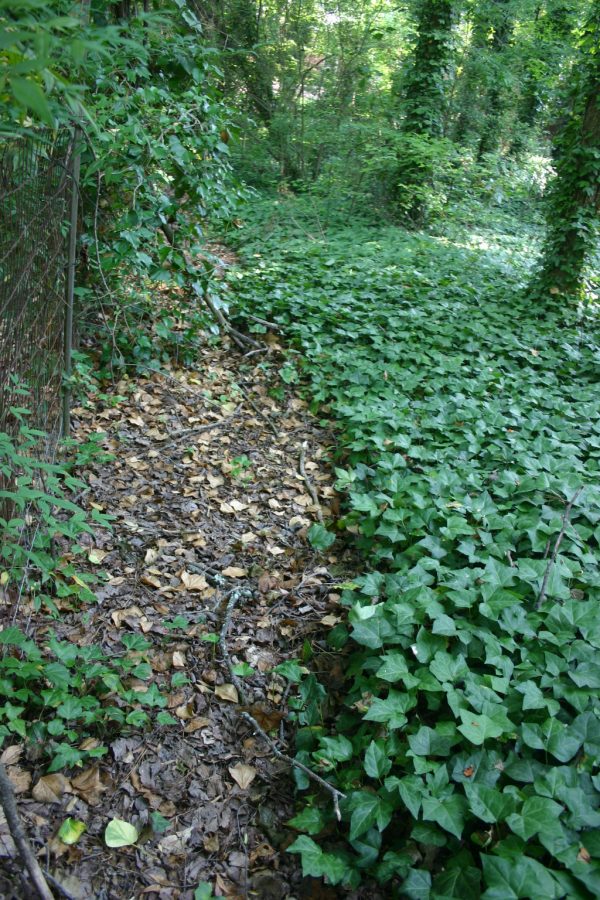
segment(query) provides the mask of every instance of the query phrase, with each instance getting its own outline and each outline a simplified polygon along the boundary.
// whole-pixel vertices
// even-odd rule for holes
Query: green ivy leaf
[[[329,549],[335,541],[335,535],[330,532],[322,525],[315,523],[308,530],[307,535],[309,542],[313,548],[322,551]]]
[[[536,860],[526,856],[514,859],[505,859],[489,855],[482,855],[482,862],[485,881],[487,888],[482,895],[482,900],[522,900],[522,898],[534,898],[538,900],[556,900],[563,895],[559,886],[548,869]]]

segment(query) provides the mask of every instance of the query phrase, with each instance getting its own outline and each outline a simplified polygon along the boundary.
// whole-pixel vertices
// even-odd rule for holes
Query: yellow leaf
[[[234,703],[238,703],[239,699],[236,687],[232,684],[224,684],[216,687],[215,692],[216,696],[223,700]]]

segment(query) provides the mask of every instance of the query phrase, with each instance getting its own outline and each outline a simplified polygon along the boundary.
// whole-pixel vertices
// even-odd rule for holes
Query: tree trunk
[[[587,24],[581,46],[581,57],[573,72],[572,110],[565,126],[556,143],[556,176],[548,195],[547,208],[547,232],[541,266],[531,286],[531,293],[542,300],[549,295],[578,295],[581,291],[585,265],[595,246],[600,208],[600,55],[597,51],[600,38],[600,10],[597,10]]]

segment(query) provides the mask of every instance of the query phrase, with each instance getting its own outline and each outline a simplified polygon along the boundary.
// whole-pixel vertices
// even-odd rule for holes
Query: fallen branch
[[[221,327],[232,339],[240,349],[244,351],[249,347],[256,348],[260,348],[260,344],[252,338],[240,332],[233,327],[222,311],[213,302],[210,296],[205,290],[198,294],[208,309],[214,319]],[[176,244],[176,240],[175,231],[169,223],[166,222],[161,224],[161,229],[167,241],[171,247],[175,248]],[[192,273],[197,270],[190,255],[186,250],[181,250],[189,272]]]
[[[299,463],[299,471],[316,508],[317,512],[317,517],[321,525],[324,525],[324,519],[320,502],[315,488],[308,476],[305,469],[306,451],[306,447],[304,443],[302,446]]]
[[[251,397],[242,385],[237,382],[236,386],[240,391],[246,400],[263,420],[265,421],[272,432],[275,436],[279,437],[279,432],[271,420],[260,408]]]
[[[292,767],[300,770],[310,779],[318,784],[332,796],[334,810],[337,820],[341,821],[341,813],[339,805],[340,798],[345,799],[346,795],[302,763],[280,750],[266,732],[259,724],[252,714],[247,711],[240,711],[240,715],[261,737],[276,757]],[[234,589],[229,596],[220,632],[219,643],[222,655],[228,669],[230,677],[237,691],[242,704],[246,705],[247,698],[240,679],[234,674],[232,662],[227,643],[227,638],[233,612],[241,597],[249,595],[250,592],[238,589]]]
[[[45,876],[48,881],[56,890],[62,896],[67,900],[77,900],[77,898],[64,887],[61,882],[52,875],[47,871],[44,872]]]
[[[280,333],[281,333],[281,327],[275,323],[253,315],[245,312],[243,317]]]
[[[37,893],[42,900],[54,900],[53,896],[42,870],[31,848],[19,815],[14,793],[14,789],[3,763],[0,762],[0,803],[4,811],[9,830],[23,864],[30,876]]]
[[[159,442],[158,446],[162,449],[171,445],[177,442],[183,438],[187,438],[217,429],[225,425],[238,415],[241,406],[238,406],[230,415],[214,421],[214,422],[195,427],[184,429],[176,432],[166,440]],[[156,445],[151,446],[139,451],[136,455],[137,457],[142,456],[156,449]]]
[[[341,812],[339,806],[339,799],[345,799],[346,795],[302,763],[279,750],[273,741],[250,713],[241,711],[240,716],[245,719],[262,738],[276,757],[285,762],[292,767],[299,769],[304,773],[312,780],[318,784],[332,796],[334,809],[337,820],[341,821]]]
[[[541,607],[546,595],[549,578],[553,567],[556,561],[558,553],[560,547],[568,526],[573,506],[583,489],[583,485],[577,489],[565,509],[562,518],[562,526],[557,538],[544,575],[540,591],[536,605],[537,610]]]

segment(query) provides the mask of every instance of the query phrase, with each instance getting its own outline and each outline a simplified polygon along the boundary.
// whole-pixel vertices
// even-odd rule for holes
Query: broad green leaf
[[[109,847],[114,848],[126,847],[135,844],[138,839],[139,834],[136,828],[128,822],[117,819],[112,819],[106,827],[104,835],[105,844]]]
[[[371,741],[365,753],[364,770],[371,778],[382,778],[390,771],[392,764],[386,753],[382,742]]]
[[[445,798],[424,797],[422,802],[423,818],[427,821],[434,821],[442,828],[457,837],[461,837],[466,817],[467,805],[466,799],[455,793]]]
[[[504,821],[508,815],[514,811],[516,804],[514,797],[499,790],[479,783],[465,783],[464,788],[470,811],[478,818],[487,823],[494,823]]]
[[[478,745],[483,744],[486,739],[498,737],[503,734],[504,729],[487,716],[474,714],[467,710],[461,709],[459,713],[462,720],[462,724],[458,726],[458,730],[472,743]]]
[[[324,551],[330,548],[336,540],[335,535],[330,532],[323,526],[319,524],[313,524],[309,529],[307,535],[310,543],[312,547],[318,550]]]
[[[48,125],[54,125],[54,120],[47,99],[40,85],[29,79],[13,76],[10,80],[10,85],[14,96],[18,103],[32,111],[41,121]]]
[[[481,858],[486,889],[482,895],[482,900],[558,900],[562,895],[562,891],[550,872],[538,861],[526,856],[510,860],[485,854]]]

